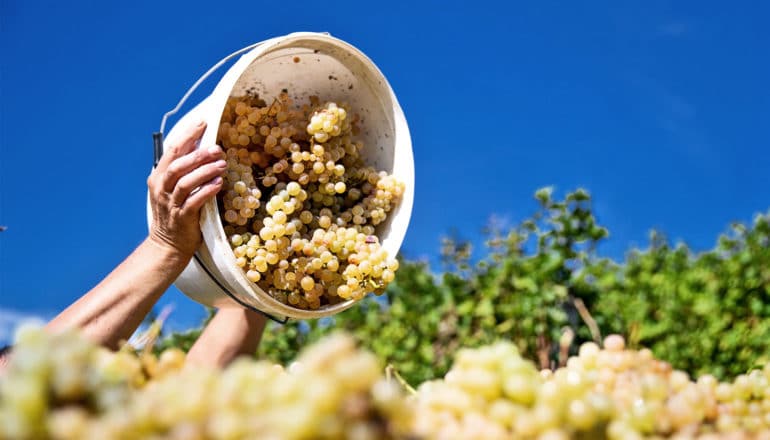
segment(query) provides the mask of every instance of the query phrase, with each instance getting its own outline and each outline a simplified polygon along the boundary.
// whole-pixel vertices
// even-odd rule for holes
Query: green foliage
[[[471,243],[446,238],[442,245],[443,274],[435,273],[427,263],[402,261],[396,279],[381,297],[367,299],[349,310],[328,319],[269,326],[257,355],[284,363],[291,361],[301,347],[334,329],[343,328],[354,334],[362,343],[395,368],[411,384],[445,374],[458,347],[474,347],[500,339],[512,340],[523,354],[544,368],[562,365],[581,343],[613,332],[625,335],[632,347],[649,346],[656,355],[693,374],[708,371],[722,377],[736,375],[770,358],[770,215],[759,215],[751,226],[735,224],[713,250],[696,255],[681,243],[672,247],[662,235],[653,232],[648,250],[631,250],[623,263],[600,257],[596,248],[608,235],[608,231],[597,223],[592,211],[590,195],[582,188],[568,194],[561,200],[554,200],[552,188],[543,188],[534,194],[540,208],[529,218],[506,231],[494,226],[487,228],[487,255],[473,265]],[[173,335],[170,343],[187,347],[193,334]]]
[[[356,306],[330,319],[318,321],[291,322],[283,326],[273,325],[266,332],[258,354],[275,361],[287,362],[294,358],[303,345],[316,340],[332,329],[345,329],[380,356],[385,362],[392,363],[402,375],[408,378],[433,377],[437,371],[442,372],[448,369],[452,354],[457,347],[454,335],[456,324],[448,323],[452,318],[444,315],[452,308],[447,304],[442,292],[424,263],[402,262],[399,272],[400,281],[392,283],[387,294],[377,298],[368,298]]]
[[[770,217],[759,215],[750,227],[734,223],[728,233],[720,237],[717,246],[712,251],[694,255],[683,243],[672,248],[660,234],[653,233],[648,250],[631,252],[618,276],[601,286],[603,300],[596,304],[595,313],[605,318],[607,330],[627,332],[632,346],[646,346],[676,366],[695,374],[711,372],[721,377],[733,376],[770,359]]]
[[[161,338],[155,343],[154,350],[157,354],[168,348],[176,347],[188,352],[202,332],[203,329],[214,316],[214,309],[206,307],[207,314],[206,317],[199,328],[195,328],[180,332],[173,332],[166,336],[164,336],[162,330],[160,333]],[[150,321],[146,320],[147,324],[152,324],[155,320],[156,315],[154,314],[147,315]]]

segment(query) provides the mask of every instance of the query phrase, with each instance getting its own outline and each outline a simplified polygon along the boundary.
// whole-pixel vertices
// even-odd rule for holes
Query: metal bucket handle
[[[221,59],[199,78],[187,91],[173,109],[164,114],[161,121],[160,128],[158,132],[153,133],[154,153],[154,163],[153,168],[157,165],[163,153],[163,138],[166,123],[169,117],[175,115],[185,103],[190,96],[206,79],[223,65],[233,58],[251,50],[259,46],[263,42],[259,42],[245,47],[234,52]]]

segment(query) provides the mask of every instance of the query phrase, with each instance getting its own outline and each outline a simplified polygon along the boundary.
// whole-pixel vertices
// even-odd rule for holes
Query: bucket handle
[[[193,92],[212,74],[227,62],[233,58],[251,50],[263,43],[258,42],[238,50],[226,56],[214,65],[197,80],[187,91],[182,97],[174,108],[164,114],[161,121],[160,128],[158,132],[153,133],[154,155],[154,166],[157,166],[163,152],[163,139],[166,123],[169,117],[175,115],[182,107]]]
[[[226,56],[214,65],[197,80],[187,91],[173,109],[164,114],[161,121],[160,128],[158,132],[153,133],[154,155],[154,163],[153,168],[156,167],[163,153],[163,139],[165,127],[168,118],[176,114],[182,107],[193,92],[212,74],[227,62],[233,58],[251,50],[263,43],[259,42],[245,47],[234,52]],[[209,270],[201,260],[197,250],[193,257],[197,263],[214,282],[222,290],[232,299],[245,308],[259,313],[271,320],[281,324],[285,324],[289,318],[280,319],[274,316],[245,303],[238,298],[227,289],[223,285]]]

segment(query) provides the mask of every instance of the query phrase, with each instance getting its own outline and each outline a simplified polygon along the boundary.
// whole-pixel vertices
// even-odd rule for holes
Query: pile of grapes
[[[369,291],[380,295],[394,278],[399,263],[381,247],[375,229],[395,206],[403,194],[404,184],[385,172],[366,165],[360,155],[364,144],[353,140],[358,130],[358,117],[349,113],[345,106],[330,102],[323,104],[315,97],[310,97],[310,103],[298,106],[284,90],[270,105],[256,95],[231,97],[225,106],[218,132],[218,142],[226,151],[227,169],[223,188],[217,198],[222,222],[236,258],[236,264],[244,270],[247,278],[278,301],[302,309],[314,309],[352,299],[359,300]]]
[[[128,350],[114,353],[93,346],[73,333],[50,335],[37,328],[20,329],[11,362],[0,380],[0,439],[52,438],[57,439],[242,439],[614,439],[669,438],[690,439],[770,439],[770,365],[722,383],[707,375],[694,380],[654,357],[649,350],[627,350],[620,336],[608,336],[603,347],[588,342],[561,369],[538,371],[532,363],[520,357],[515,347],[508,342],[458,351],[454,365],[444,378],[424,383],[415,390],[386,374],[373,354],[357,348],[350,336],[335,334],[306,349],[289,368],[241,358],[220,372],[184,367],[184,354],[174,349],[155,356],[145,352],[137,356]]]
[[[50,335],[37,328],[21,328],[7,371],[0,373],[0,439],[210,439],[329,439],[344,438],[357,439],[396,438],[408,429],[406,407],[400,386],[384,379],[377,359],[370,353],[356,349],[352,339],[343,335],[335,335],[307,349],[288,369],[270,363],[239,359],[222,372],[184,366],[184,353],[176,349],[166,350],[157,357],[146,351],[137,356],[128,351],[111,352],[88,343],[73,332]]]

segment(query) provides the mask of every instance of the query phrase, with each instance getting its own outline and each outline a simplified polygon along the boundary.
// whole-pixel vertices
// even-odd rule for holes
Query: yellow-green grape
[[[768,433],[769,395],[767,378],[759,370],[737,377],[733,383],[719,383],[711,376],[704,376],[695,383],[683,372],[673,370],[654,358],[649,350],[632,351],[625,348],[625,341],[619,335],[612,335],[605,340],[605,350],[593,343],[584,344],[576,357],[570,358],[566,367],[538,375],[533,364],[502,348],[484,347],[472,350],[460,350],[452,368],[442,381],[435,381],[418,388],[417,405],[412,428],[414,433],[427,438],[434,438],[460,432],[472,425],[475,433],[485,429],[502,428],[495,438],[698,438],[754,438],[757,433]],[[497,384],[501,384],[503,393],[499,396]]]
[[[285,92],[269,104],[255,96],[231,97],[225,105],[217,139],[224,147],[228,165],[224,187],[218,196],[224,228],[236,258],[236,264],[243,269],[246,277],[278,300],[296,307],[315,309],[346,298],[359,299],[369,291],[379,294],[394,280],[397,267],[389,262],[375,234],[375,226],[385,220],[403,192],[403,186],[386,173],[365,165],[360,154],[364,144],[353,140],[356,116],[350,116],[344,107],[331,102],[321,106],[317,98],[311,96],[310,105],[295,105]]]
[[[330,102],[323,108],[315,112],[311,117],[307,126],[307,133],[312,136],[315,141],[323,143],[333,137],[340,136],[344,132],[348,131],[350,126],[347,117],[347,113],[345,109],[336,105],[335,103]]]
[[[621,336],[608,337],[603,350],[595,343],[584,344],[564,368],[539,372],[531,361],[523,359],[509,341],[458,351],[446,377],[422,383],[410,397],[396,380],[384,378],[382,366],[372,354],[357,348],[352,338],[337,333],[307,347],[288,368],[243,357],[221,371],[184,367],[185,355],[180,349],[169,349],[157,356],[125,350],[116,353],[95,347],[72,331],[52,335],[39,328],[27,327],[19,330],[9,366],[0,380],[0,438],[222,438],[375,438],[392,439],[415,438],[574,439],[592,438],[623,439],[661,438],[694,439],[767,438],[770,428],[770,384],[765,369],[752,371],[722,384],[708,374],[695,381],[658,360],[647,350],[628,350]],[[281,293],[289,304],[311,303],[317,290],[316,285],[302,292]],[[289,281],[301,279],[297,273],[274,269],[268,276]],[[302,262],[333,262],[333,252],[326,250]],[[253,235],[243,234],[240,243],[252,243]],[[337,292],[353,291],[347,283],[339,285]],[[333,231],[334,238],[348,236],[348,231]],[[334,275],[329,269],[321,269],[319,277]]]

